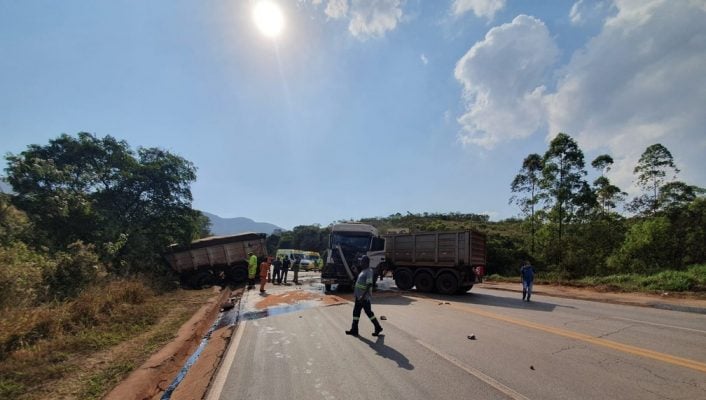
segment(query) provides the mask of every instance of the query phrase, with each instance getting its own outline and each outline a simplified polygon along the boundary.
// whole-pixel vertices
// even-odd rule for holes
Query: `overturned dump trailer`
[[[467,230],[455,232],[440,232],[388,235],[385,236],[385,270],[392,270],[397,287],[403,290],[408,290],[416,286],[417,290],[424,292],[436,291],[443,294],[465,293],[471,289],[474,283],[480,282],[486,263],[486,235],[475,231]]]
[[[215,236],[197,240],[188,245],[171,245],[165,257],[171,268],[179,274],[183,286],[197,288],[218,283],[239,283],[247,280],[247,254],[252,251],[258,258],[258,263],[267,256],[266,243],[266,234],[246,233],[230,236]]]

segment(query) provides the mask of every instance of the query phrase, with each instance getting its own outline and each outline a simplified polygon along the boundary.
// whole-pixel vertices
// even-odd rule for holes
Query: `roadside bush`
[[[6,247],[0,247],[0,308],[27,306],[34,303],[43,294],[42,277],[43,272],[52,266],[51,261],[44,256],[31,250],[24,243],[16,242]]]
[[[656,217],[651,219],[637,222],[630,228],[621,247],[608,258],[607,263],[610,270],[617,273],[623,272],[646,273],[652,273],[666,269],[680,267],[681,261],[674,258],[672,242],[672,231],[670,221],[665,217]]]
[[[641,280],[641,285],[646,289],[652,291],[691,291],[696,285],[696,279],[686,271],[664,271],[653,275],[645,277]]]
[[[48,289],[48,295],[50,299],[63,300],[77,296],[80,292],[90,284],[96,282],[103,269],[98,262],[98,256],[93,245],[86,245],[79,241],[68,246],[67,251],[58,253],[56,257],[57,261],[55,267],[45,270],[44,281]]]

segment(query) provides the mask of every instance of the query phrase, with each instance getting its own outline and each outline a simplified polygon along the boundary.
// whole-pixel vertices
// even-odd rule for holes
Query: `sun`
[[[270,38],[274,38],[280,35],[284,27],[284,17],[280,7],[275,3],[265,0],[257,2],[253,10],[253,18],[256,25],[262,34]]]

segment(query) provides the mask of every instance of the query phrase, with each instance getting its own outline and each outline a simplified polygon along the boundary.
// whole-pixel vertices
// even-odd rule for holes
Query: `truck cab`
[[[385,239],[379,236],[378,230],[370,225],[359,223],[340,223],[332,227],[327,250],[325,264],[322,271],[322,282],[325,286],[326,291],[330,291],[332,284],[337,284],[339,289],[348,290],[352,287],[359,271],[359,260],[363,255],[367,255],[370,261],[370,267],[376,271],[385,263]]]

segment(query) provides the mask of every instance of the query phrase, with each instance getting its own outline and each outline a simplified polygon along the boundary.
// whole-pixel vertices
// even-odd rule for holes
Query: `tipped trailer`
[[[438,232],[385,235],[385,262],[383,268],[392,272],[397,287],[402,290],[409,290],[416,286],[418,291],[427,292],[435,291],[444,294],[460,294],[469,291],[475,283],[481,282],[486,264],[486,235],[470,230],[451,232]]]
[[[267,257],[266,235],[258,233],[245,233],[236,235],[210,237],[194,241],[187,245],[175,245],[169,246],[168,251],[165,257],[172,269],[179,274],[182,285],[193,288],[198,288],[223,282],[239,283],[247,281],[248,269],[247,255],[252,251],[258,258],[258,263]]]

